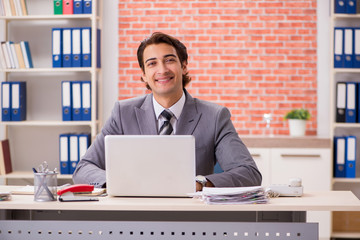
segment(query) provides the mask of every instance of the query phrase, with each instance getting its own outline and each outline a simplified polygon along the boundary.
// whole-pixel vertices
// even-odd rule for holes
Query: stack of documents
[[[214,188],[204,187],[202,193],[202,199],[205,203],[210,204],[263,204],[268,202],[268,198],[265,194],[264,188],[260,186],[254,187],[246,187],[224,188]]]

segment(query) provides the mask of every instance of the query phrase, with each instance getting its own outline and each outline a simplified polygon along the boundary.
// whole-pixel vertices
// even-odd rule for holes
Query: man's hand
[[[202,191],[203,185],[198,182],[196,182],[196,191]],[[208,180],[205,185],[205,187],[214,187],[213,183]]]

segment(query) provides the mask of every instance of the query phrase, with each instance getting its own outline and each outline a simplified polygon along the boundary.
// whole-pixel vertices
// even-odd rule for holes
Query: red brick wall
[[[146,89],[140,80],[140,72],[136,58],[136,51],[140,41],[155,31],[161,31],[177,37],[187,46],[190,58],[188,68],[193,80],[187,88],[193,96],[227,106],[230,110],[235,127],[240,134],[259,135],[265,134],[265,124],[263,113],[272,113],[272,134],[279,135],[288,134],[288,124],[283,119],[283,115],[292,108],[307,108],[313,116],[307,124],[307,135],[315,135],[317,126],[316,117],[317,113],[316,44],[316,0],[179,0],[127,0],[119,2],[119,100],[144,94]]]

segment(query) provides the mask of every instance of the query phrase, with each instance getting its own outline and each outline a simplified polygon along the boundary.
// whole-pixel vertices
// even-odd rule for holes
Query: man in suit
[[[246,147],[240,139],[230,119],[231,115],[228,109],[219,105],[194,98],[186,91],[185,86],[191,81],[187,69],[188,57],[186,47],[178,40],[168,35],[161,33],[154,33],[150,38],[146,39],[140,44],[137,54],[139,64],[142,71],[141,79],[152,93],[147,95],[116,102],[111,115],[91,146],[82,158],[74,172],[73,179],[75,183],[85,183],[101,187],[106,185],[105,169],[104,140],[105,135],[155,135],[160,134],[193,135],[196,140],[196,170],[197,178],[196,189],[201,190],[203,186],[212,187],[233,187],[261,185],[261,175],[257,168],[255,163]],[[214,165],[218,162],[225,172],[214,174]],[[165,110],[165,114],[161,113]]]

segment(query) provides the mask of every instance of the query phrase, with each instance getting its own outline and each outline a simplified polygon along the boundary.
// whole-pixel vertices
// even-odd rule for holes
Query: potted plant
[[[311,116],[308,110],[304,109],[294,109],[289,112],[285,114],[284,119],[286,119],[289,121],[289,125],[290,135],[293,136],[304,136],[305,134],[306,125],[306,121],[310,119]]]

